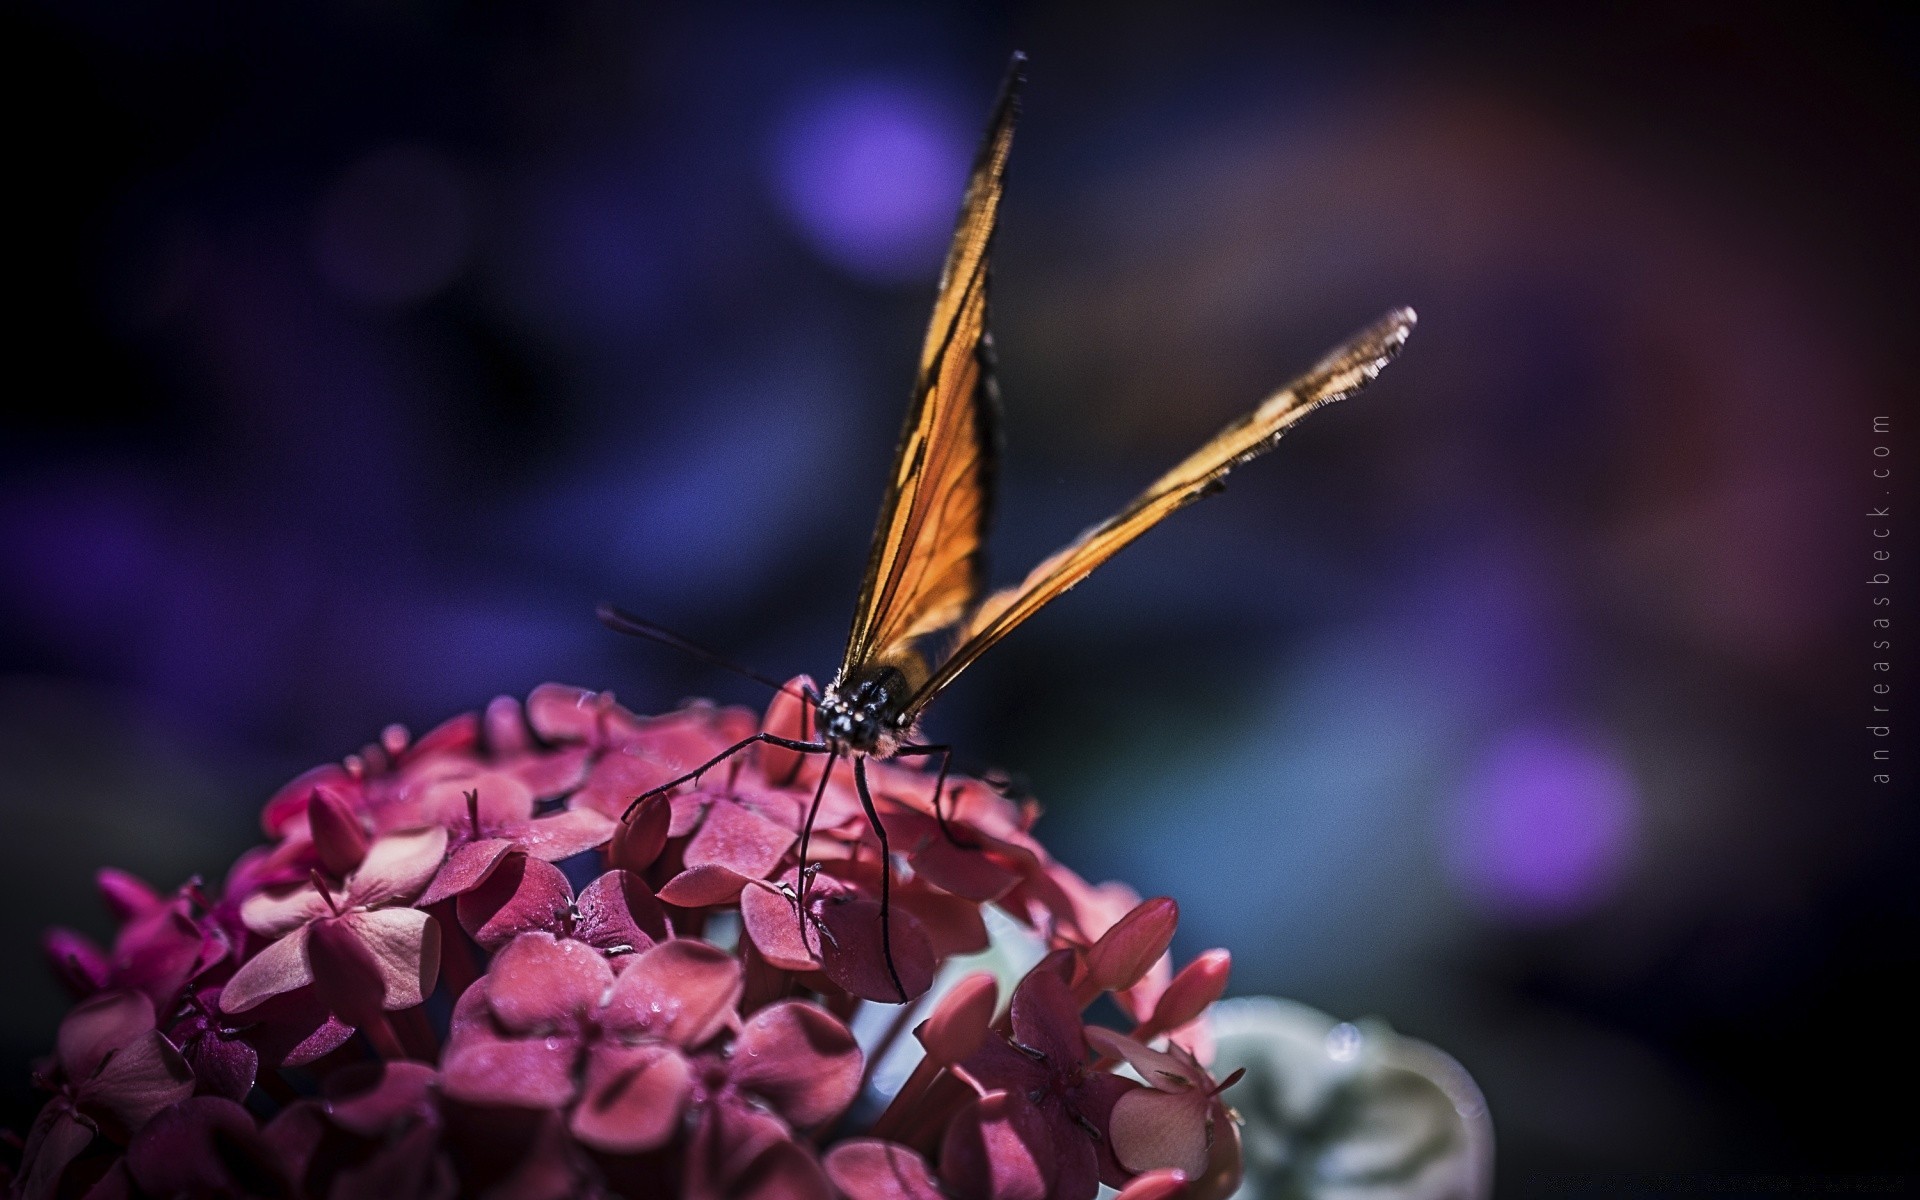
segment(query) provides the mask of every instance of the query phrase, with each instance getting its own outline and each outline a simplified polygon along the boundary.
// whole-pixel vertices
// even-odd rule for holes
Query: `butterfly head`
[[[834,680],[817,700],[817,727],[821,738],[837,751],[890,758],[904,734],[902,715],[908,695],[905,676],[893,667],[882,667],[847,678]]]

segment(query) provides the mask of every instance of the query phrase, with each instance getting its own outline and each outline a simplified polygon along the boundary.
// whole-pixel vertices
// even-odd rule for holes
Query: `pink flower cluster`
[[[357,755],[296,778],[265,805],[267,844],[240,858],[217,893],[194,882],[166,895],[123,873],[102,871],[99,887],[122,926],[110,950],[62,930],[46,940],[53,966],[78,998],[37,1081],[50,1092],[11,1178],[23,1197],[848,1197],[852,1200],[1091,1200],[1104,1182],[1130,1200],[1228,1195],[1241,1174],[1236,1127],[1207,1068],[1203,1015],[1226,986],[1228,955],[1209,951],[1175,975],[1166,955],[1178,910],[1111,884],[1093,887],[1053,860],[1029,831],[1036,813],[973,779],[949,777],[941,827],[929,772],[871,763],[875,800],[895,853],[886,864],[844,770],[825,788],[801,877],[799,835],[823,762],[762,745],[622,817],[636,798],[759,729],[804,736],[801,680],[765,716],[699,703],[656,719],[633,716],[605,695],[554,685],[455,719],[415,741],[397,727]],[[1033,931],[1050,950],[1002,1003],[990,973],[931,991],[947,960],[988,948],[987,905]],[[873,1085],[873,1067],[914,1021],[924,1057],[890,1097]],[[886,1004],[893,1018],[866,1054],[849,1027],[862,1005]],[[880,880],[894,872],[887,941],[910,1002],[902,1007],[882,946]],[[1125,1032],[1085,1025],[1082,1014],[1104,994],[1129,1025]]]

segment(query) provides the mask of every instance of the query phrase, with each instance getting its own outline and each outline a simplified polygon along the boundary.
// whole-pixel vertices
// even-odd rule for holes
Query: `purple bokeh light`
[[[796,105],[775,146],[775,185],[784,211],[822,257],[853,276],[873,282],[890,283],[932,274],[953,222],[968,163],[968,140],[942,106],[926,89],[888,80],[865,80],[806,97]]]
[[[1455,795],[1447,831],[1449,865],[1457,887],[1475,904],[1503,918],[1521,922],[1546,922],[1577,915],[1605,899],[1618,883],[1630,856],[1637,828],[1637,793],[1629,773],[1610,750],[1588,734],[1558,725],[1540,724],[1511,729],[1495,742]]]
[[[316,267],[330,286],[342,296],[382,306],[402,305],[422,300],[449,284],[465,267],[471,243],[471,203],[462,171],[442,154],[423,148],[396,145],[374,153],[355,163],[319,202],[312,245]]]

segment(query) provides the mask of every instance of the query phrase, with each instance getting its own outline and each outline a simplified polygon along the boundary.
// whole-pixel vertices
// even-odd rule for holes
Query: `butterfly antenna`
[[[677,633],[633,615],[610,603],[602,602],[597,609],[598,619],[609,628],[620,633],[643,638],[672,647],[700,660],[760,683],[778,692],[790,692],[788,685],[731,661]]]

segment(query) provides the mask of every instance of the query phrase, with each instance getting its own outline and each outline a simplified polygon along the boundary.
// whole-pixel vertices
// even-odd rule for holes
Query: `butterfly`
[[[880,843],[882,864],[890,862],[886,832],[870,796],[866,760],[939,755],[933,811],[946,830],[941,804],[952,747],[915,741],[915,730],[928,705],[987,650],[1126,546],[1180,508],[1222,489],[1229,470],[1270,450],[1285,432],[1313,409],[1351,395],[1373,380],[1404,344],[1417,319],[1410,307],[1394,310],[1329,353],[1314,368],[1229,425],[1106,520],[1093,525],[1014,584],[987,594],[984,585],[984,550],[995,484],[999,408],[987,307],[989,260],[1016,119],[1024,58],[1015,55],[971,171],[921,352],[916,384],[885,491],[845,651],[835,676],[817,695],[808,694],[818,740],[791,739],[764,731],[744,740],[691,772],[649,791],[633,804],[691,781],[755,742],[829,756],[800,839],[801,878],[806,879],[808,837],[829,777],[841,758],[851,759],[856,792]],[[688,646],[683,639],[603,605],[601,617],[616,628]],[[889,972],[902,1000],[908,999],[892,960],[888,919],[882,916],[882,939]],[[883,914],[889,906],[890,870],[881,870]]]

